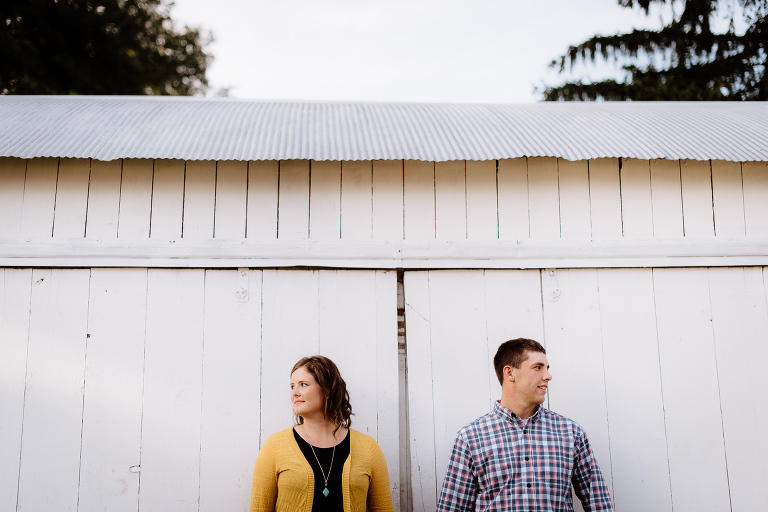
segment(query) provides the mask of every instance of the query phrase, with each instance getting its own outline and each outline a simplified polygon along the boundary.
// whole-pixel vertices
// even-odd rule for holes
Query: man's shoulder
[[[585,432],[584,428],[577,422],[567,417],[543,407],[540,408],[540,419],[545,421],[551,425],[559,428],[572,430],[576,435],[583,435]]]
[[[487,432],[502,422],[502,418],[500,416],[492,410],[467,424],[459,430],[457,436],[460,437],[474,437],[479,434]]]

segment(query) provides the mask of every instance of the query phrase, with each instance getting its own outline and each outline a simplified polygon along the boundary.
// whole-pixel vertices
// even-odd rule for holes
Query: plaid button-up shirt
[[[516,415],[497,401],[492,411],[461,429],[457,434],[437,507],[437,512],[503,511],[573,512],[571,483],[586,512],[613,510],[611,498],[583,428],[575,422],[548,410],[541,406],[526,424]]]

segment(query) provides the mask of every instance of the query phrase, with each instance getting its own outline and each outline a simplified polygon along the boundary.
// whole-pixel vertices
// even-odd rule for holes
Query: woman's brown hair
[[[300,359],[292,368],[291,374],[300,368],[304,368],[313,376],[325,395],[324,418],[335,425],[334,434],[342,427],[347,428],[351,427],[351,420],[352,410],[346,385],[335,363],[327,357],[317,355]],[[298,424],[303,424],[303,419],[300,415],[295,417]]]

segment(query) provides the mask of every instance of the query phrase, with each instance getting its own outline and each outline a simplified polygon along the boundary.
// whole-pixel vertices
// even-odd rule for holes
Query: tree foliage
[[[0,94],[61,94],[190,95],[204,93],[207,87],[206,70],[211,58],[203,49],[212,39],[195,28],[185,27],[177,32],[169,15],[170,5],[161,0],[1,0],[0,5]]]
[[[599,59],[620,66],[624,75],[623,81],[610,79],[589,83],[574,81],[558,86],[543,88],[544,100],[642,100],[665,101],[730,100],[768,100],[768,87],[766,80],[766,44],[768,40],[768,0],[617,0],[621,6],[629,8],[639,6],[647,16],[652,5],[670,4],[675,13],[672,20],[658,31],[642,30],[611,36],[595,36],[578,45],[569,47],[568,51],[550,65],[561,72],[572,71],[576,65],[592,63]],[[718,31],[713,28],[719,21],[720,26],[727,25],[727,29]]]

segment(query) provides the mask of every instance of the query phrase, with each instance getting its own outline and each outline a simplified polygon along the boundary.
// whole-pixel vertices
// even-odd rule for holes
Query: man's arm
[[[572,483],[577,496],[582,503],[585,512],[602,511],[613,511],[613,506],[609,492],[588,440],[585,432],[581,431],[580,436],[576,439],[574,463],[574,472],[572,478]]]
[[[439,499],[436,512],[474,512],[477,492],[477,484],[472,457],[464,438],[459,434],[455,440]]]

